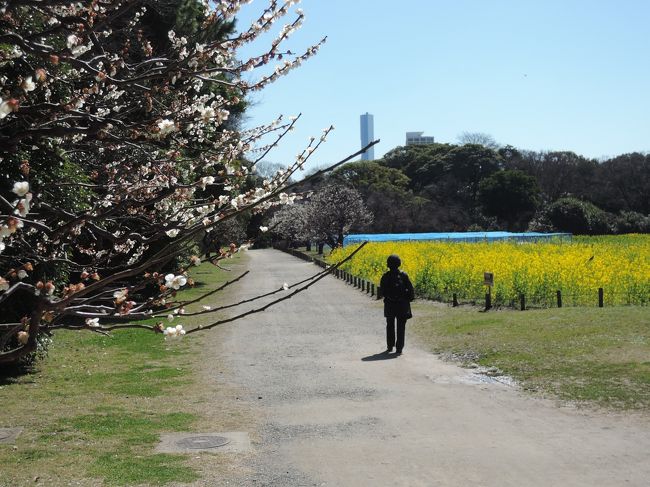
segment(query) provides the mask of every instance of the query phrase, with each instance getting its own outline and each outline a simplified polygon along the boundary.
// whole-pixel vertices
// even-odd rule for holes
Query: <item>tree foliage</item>
[[[539,203],[539,190],[535,179],[521,171],[513,170],[503,170],[495,173],[481,180],[479,187],[479,196],[486,215],[493,216],[506,223],[509,230],[514,229],[515,223],[523,218],[530,217],[536,209]]]

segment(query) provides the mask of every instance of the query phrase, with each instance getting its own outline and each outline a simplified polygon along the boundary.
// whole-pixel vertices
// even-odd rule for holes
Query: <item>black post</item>
[[[377,286],[377,298],[378,300],[382,298],[383,296],[382,290],[380,286]]]
[[[524,311],[526,308],[526,303],[525,296],[524,294],[520,294],[520,307],[521,311]]]
[[[492,308],[491,299],[491,293],[488,291],[485,295],[485,309],[486,311]]]
[[[371,283],[370,292],[371,297],[374,296],[375,292],[375,284],[373,283]]]
[[[324,244],[325,243],[318,243],[318,255],[322,255],[323,254]]]
[[[603,288],[599,288],[598,291],[598,304],[600,308],[604,307],[604,293]]]
[[[457,307],[458,305],[457,293],[453,293],[452,296],[452,303],[453,307]]]
[[[309,241],[307,241],[306,246],[306,251],[309,252],[311,251],[311,242]]]
[[[561,290],[557,290],[556,295],[557,293],[557,304],[558,308],[561,308],[562,306],[562,295]]]

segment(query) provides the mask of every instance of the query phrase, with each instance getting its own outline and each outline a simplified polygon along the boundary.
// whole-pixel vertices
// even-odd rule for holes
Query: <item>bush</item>
[[[569,232],[575,234],[584,234],[591,235],[612,233],[612,215],[606,212],[589,202],[582,201],[575,198],[565,197],[557,200],[551,204],[547,211],[548,220],[558,231]]]
[[[650,215],[644,215],[640,213],[632,211],[623,211],[616,217],[615,224],[616,233],[622,234],[627,233],[650,233]]]

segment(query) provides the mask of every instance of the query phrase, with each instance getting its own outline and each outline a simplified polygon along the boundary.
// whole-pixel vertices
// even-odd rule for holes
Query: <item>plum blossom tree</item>
[[[61,328],[106,333],[120,327],[137,327],[181,337],[186,329],[137,323],[145,318],[174,316],[189,303],[176,299],[176,292],[188,283],[187,269],[202,259],[189,253],[194,243],[215,226],[246,211],[261,212],[272,206],[293,202],[291,175],[301,168],[334,127],[313,139],[284,170],[252,187],[244,184],[248,175],[299,119],[279,119],[246,131],[227,121],[240,110],[247,95],[265,88],[317,53],[324,39],[296,54],[285,47],[292,33],[302,25],[304,13],[290,10],[298,0],[269,0],[251,26],[235,34],[231,26],[243,2],[238,0],[180,2],[193,20],[162,34],[155,27],[164,12],[155,10],[174,3],[139,0],[44,0],[32,1],[0,0],[0,161],[6,181],[0,182],[0,363],[12,362],[36,349],[38,337]],[[254,43],[269,29],[277,35],[259,54],[243,60],[236,55],[244,45]],[[248,242],[234,242],[211,258],[212,263],[248,248]],[[321,273],[277,300],[285,299],[323,277]],[[273,28],[282,18],[290,18],[282,28]],[[244,154],[254,154],[250,163],[242,163]]]
[[[343,244],[344,235],[354,228],[360,230],[373,222],[373,216],[364,203],[361,194],[355,189],[339,184],[330,184],[312,193],[307,202],[283,208],[275,214],[271,222],[271,226],[276,234],[291,240],[311,240],[320,242],[319,249],[322,253],[322,244],[326,243],[332,248]]]

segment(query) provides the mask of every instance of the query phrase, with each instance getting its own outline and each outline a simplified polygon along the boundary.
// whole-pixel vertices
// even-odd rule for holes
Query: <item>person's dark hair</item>
[[[387,264],[388,268],[392,270],[397,269],[401,266],[401,261],[398,255],[394,254],[393,254],[389,256],[387,260]]]

